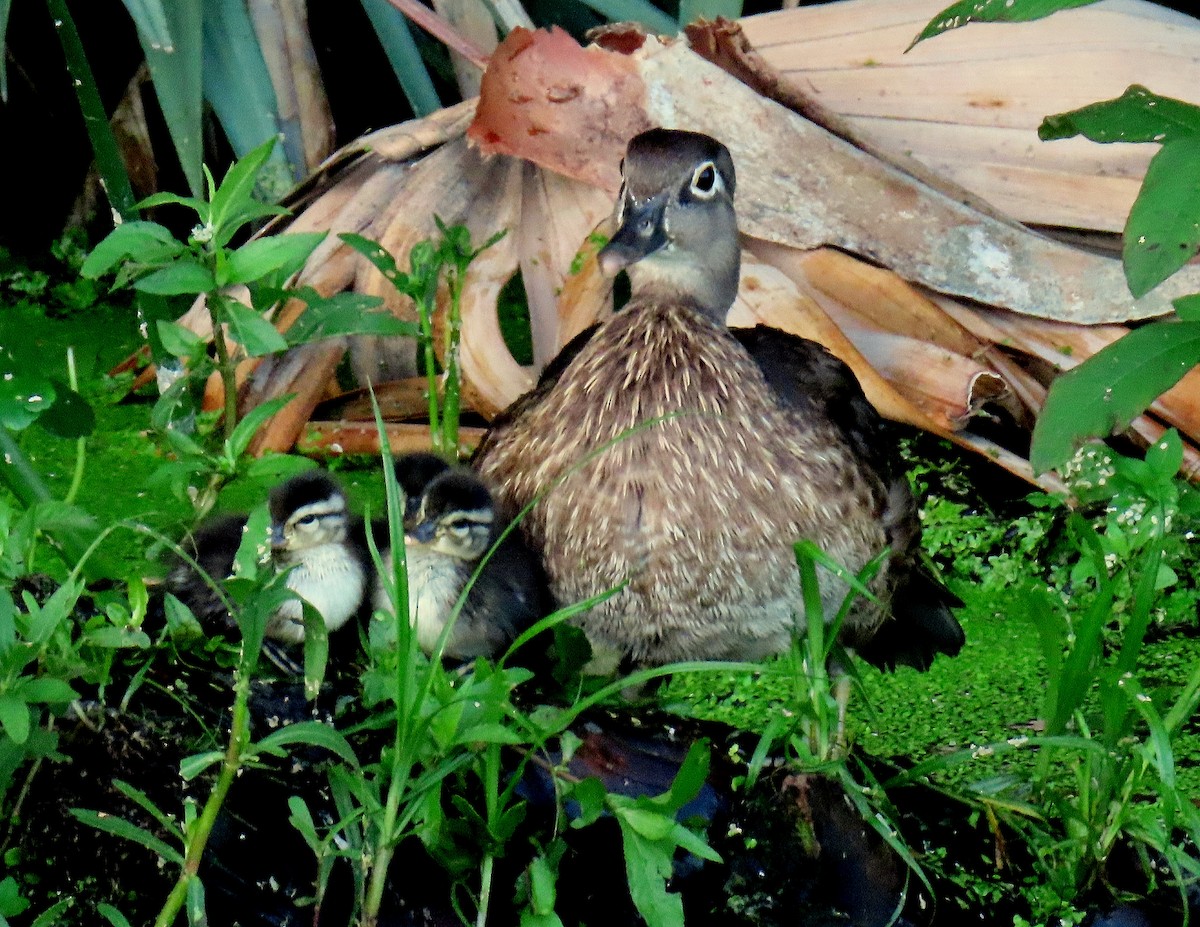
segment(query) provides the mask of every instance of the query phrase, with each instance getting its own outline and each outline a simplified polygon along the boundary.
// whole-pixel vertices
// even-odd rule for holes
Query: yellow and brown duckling
[[[271,559],[278,570],[290,569],[285,583],[319,611],[331,633],[362,613],[372,574],[361,519],[351,515],[344,492],[334,479],[322,471],[311,471],[289,479],[272,490],[269,497]],[[207,575],[219,582],[230,576],[248,518],[243,513],[216,517],[200,526],[191,537],[188,551]],[[190,607],[205,628],[222,629],[235,624],[218,596],[190,564],[178,563],[167,576],[166,589]],[[268,622],[266,637],[284,644],[299,644],[305,639],[301,602],[294,600],[285,603]]]
[[[462,660],[500,655],[519,633],[551,611],[543,570],[517,530],[499,540],[508,522],[498,513],[488,487],[466,467],[451,467],[431,455],[411,454],[396,458],[397,480],[406,493],[405,542],[410,617],[422,650],[431,653],[468,581],[478,570],[443,652],[447,657]],[[381,579],[375,585],[374,604],[376,609],[391,614],[391,601]],[[481,568],[482,558],[499,542]],[[390,562],[390,551],[384,553],[383,562]]]
[[[907,482],[886,450],[882,423],[849,369],[819,344],[765,326],[731,331],[724,321],[738,289],[740,253],[734,206],[735,171],[728,149],[705,134],[657,129],[636,136],[629,144],[616,216],[619,229],[599,257],[609,275],[627,268],[633,295],[622,311],[575,339],[546,370],[539,384],[496,420],[476,455],[476,468],[493,487],[500,504],[514,510],[545,494],[521,524],[532,546],[542,552],[552,592],[559,605],[582,600],[624,583],[624,588],[579,619],[597,652],[643,665],[690,659],[756,659],[787,649],[803,607],[792,542],[805,537],[855,573],[886,547],[891,555],[871,585],[880,605],[860,599],[842,625],[841,642],[877,664],[927,666],[937,652],[956,654],[965,638],[949,608],[958,602],[920,562],[919,527]],[[848,588],[823,570],[820,585],[827,620],[836,612]]]

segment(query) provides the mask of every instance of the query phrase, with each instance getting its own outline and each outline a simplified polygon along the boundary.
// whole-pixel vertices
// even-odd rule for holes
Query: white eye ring
[[[722,185],[720,175],[712,161],[707,161],[697,166],[693,174],[690,186],[690,193],[695,197],[706,200],[714,197]]]

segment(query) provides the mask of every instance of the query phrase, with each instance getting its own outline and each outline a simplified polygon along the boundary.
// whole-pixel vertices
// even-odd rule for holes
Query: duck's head
[[[269,499],[269,509],[272,521],[271,544],[276,555],[288,560],[303,556],[303,552],[327,544],[340,543],[346,539],[349,521],[346,497],[335,480],[322,471],[312,471],[289,479],[272,490]]]
[[[431,452],[405,452],[394,459],[394,470],[397,482],[404,495],[405,505],[404,522],[406,526],[412,524],[419,511],[422,498],[429,484],[437,477],[450,469],[450,465],[445,458]]]
[[[406,526],[406,544],[416,546],[465,561],[474,561],[481,557],[491,544],[493,526],[496,519],[495,507],[490,491],[475,474],[465,469],[450,469],[432,479],[422,493],[416,515]]]
[[[623,183],[614,214],[619,229],[598,256],[601,269],[610,276],[627,269],[635,296],[689,301],[722,324],[737,292],[740,263],[740,251],[733,199],[736,182],[733,161],[725,145],[701,133],[657,128],[638,134],[629,143],[622,167]]]

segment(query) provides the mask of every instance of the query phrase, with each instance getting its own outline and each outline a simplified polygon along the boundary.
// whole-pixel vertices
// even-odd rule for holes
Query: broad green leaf
[[[156,324],[163,349],[173,356],[180,358],[189,358],[205,347],[205,341],[191,330],[174,322],[159,319]]]
[[[255,752],[283,753],[282,747],[293,744],[302,744],[323,748],[336,755],[350,765],[357,768],[359,761],[350,744],[342,734],[329,725],[316,721],[303,721],[288,725],[272,733],[255,743],[254,748]]]
[[[0,726],[8,737],[17,744],[23,744],[28,739],[31,727],[30,710],[26,701],[13,694],[0,694]]]
[[[22,430],[51,408],[57,396],[52,382],[40,373],[22,368],[12,363],[8,361],[0,358],[0,426],[13,430]]]
[[[1162,393],[1171,387],[1200,360],[1200,322],[1155,322],[1134,330],[1053,382],[1043,409],[1034,428],[1030,460],[1036,474],[1060,466],[1070,459],[1080,445],[1089,438],[1106,437],[1124,428]]]
[[[410,30],[405,16],[384,0],[360,0],[370,20],[373,28],[405,96],[416,116],[425,116],[441,108],[442,104]]]
[[[61,923],[62,916],[75,902],[74,897],[65,897],[44,911],[30,923],[30,927],[53,927]]]
[[[254,310],[233,299],[223,299],[220,305],[219,316],[229,324],[232,336],[250,356],[255,357],[286,350],[288,346],[287,342],[271,323]]]
[[[51,677],[30,678],[19,685],[20,696],[28,703],[65,703],[80,697],[78,693],[64,680]]]
[[[685,25],[700,19],[715,20],[720,16],[731,20],[741,17],[743,6],[742,0],[680,0],[678,20],[680,25]]]
[[[1184,321],[1193,322],[1200,321],[1200,294],[1192,294],[1173,300],[1173,305],[1179,318]]]
[[[202,265],[192,259],[183,259],[153,272],[135,282],[135,290],[162,295],[196,295],[213,291],[215,287],[215,281],[210,271]]]
[[[138,207],[143,209],[165,205],[179,205],[194,211],[201,222],[207,222],[210,211],[210,205],[202,198],[184,196],[167,191],[161,191],[150,195],[138,202]]]
[[[662,812],[633,808],[621,808],[616,812],[623,827],[628,826],[640,835],[650,841],[661,841],[671,834],[676,823],[673,816]]]
[[[1130,212],[1124,231],[1123,260],[1126,277],[1131,293],[1139,298],[1176,272],[1200,250],[1200,135],[1168,141],[1150,162],[1142,186]]]
[[[348,293],[342,293],[310,304],[285,334],[289,344],[295,345],[308,343],[324,338],[346,335],[364,335],[418,337],[420,328],[415,324],[398,319],[386,311],[368,311],[382,303],[380,298]]]
[[[356,233],[343,232],[339,234],[339,238],[357,252],[369,260],[383,275],[387,279],[404,292],[404,285],[401,279],[405,276],[399,269],[393,256],[377,242]]]
[[[302,267],[307,258],[326,236],[325,232],[274,235],[250,241],[230,254],[221,285],[252,282],[276,271],[288,276]]]
[[[202,85],[201,62],[203,40],[201,24],[202,0],[123,0],[138,28],[138,36],[151,74],[153,86],[189,189],[196,197],[202,193],[201,161],[203,154],[202,123]]]
[[[1178,432],[1174,429],[1168,429],[1157,442],[1147,447],[1145,454],[1145,461],[1153,477],[1161,481],[1168,481],[1177,474],[1183,462],[1183,446]]]
[[[253,579],[257,575],[260,563],[266,559],[270,550],[270,532],[271,518],[266,505],[261,505],[250,511],[235,558],[234,575]]]
[[[175,849],[145,829],[137,826],[122,818],[112,815],[103,815],[87,809],[71,808],[69,812],[83,823],[94,828],[134,842],[150,850],[167,862],[181,867],[184,862],[183,856]]]
[[[602,781],[595,777],[590,777],[572,785],[570,797],[579,803],[580,810],[579,817],[572,822],[572,827],[582,827],[590,825],[604,813],[607,793]]]
[[[710,765],[710,750],[707,740],[700,740],[691,744],[685,759],[672,783],[665,806],[672,812],[676,812],[698,796],[707,778]]]
[[[0,923],[7,927],[7,922],[2,918],[15,916],[25,911],[29,906],[28,900],[22,897],[20,888],[15,879],[10,876],[5,876],[0,882]],[[4,50],[0,48],[0,54]]]
[[[553,915],[556,901],[556,883],[557,875],[553,866],[544,856],[538,855],[531,863],[528,870],[530,883],[531,905],[534,912],[540,915]]]
[[[54,404],[39,417],[38,424],[51,434],[62,439],[71,440],[90,435],[95,428],[95,413],[86,399],[57,378],[52,378],[55,395]]]
[[[81,275],[88,278],[97,278],[129,256],[140,263],[157,262],[181,251],[184,247],[167,228],[154,222],[134,221],[120,224],[94,247],[85,260],[80,270]]]
[[[197,618],[188,607],[172,594],[168,593],[164,597],[164,608],[168,629],[172,636],[180,635],[200,637],[204,634]]]
[[[908,47],[907,51],[923,40],[966,25],[971,22],[1021,22],[1039,19],[1059,11],[1092,4],[1098,0],[959,0],[936,15]]]
[[[621,830],[625,858],[627,879],[632,900],[649,927],[683,927],[683,912],[681,896],[667,891],[666,882],[672,873],[673,847],[667,847],[646,839],[630,828],[622,826]]]
[[[484,723],[473,725],[456,736],[454,742],[463,744],[484,743],[517,744],[525,741],[516,731],[499,723]]]
[[[84,631],[83,642],[92,646],[111,649],[130,648],[136,648],[145,649],[150,647],[152,642],[146,633],[136,628],[112,627],[102,627]]]
[[[1131,85],[1120,97],[1091,104],[1075,110],[1045,117],[1038,131],[1039,137],[1045,142],[1080,135],[1099,143],[1122,142],[1138,143],[1153,142],[1167,142],[1200,135],[1200,107],[1171,98],[1159,96],[1140,85]]]
[[[671,36],[678,32],[678,23],[648,0],[582,0],[585,5],[611,22],[634,21],[642,24],[654,32]]]

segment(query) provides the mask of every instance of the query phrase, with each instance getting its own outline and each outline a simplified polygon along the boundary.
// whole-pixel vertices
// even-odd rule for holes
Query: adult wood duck
[[[321,471],[311,471],[289,479],[272,490],[269,497],[271,559],[279,570],[291,568],[286,583],[321,613],[330,631],[337,630],[362,611],[372,573],[361,520],[350,514],[344,492],[332,477]],[[230,576],[247,521],[245,513],[217,517],[201,525],[192,535],[189,552],[207,575],[218,582]],[[189,606],[206,629],[223,629],[234,624],[219,597],[192,565],[182,562],[169,571],[166,588]],[[267,637],[285,644],[298,644],[305,640],[301,604],[293,600],[282,606],[268,622]]]
[[[500,542],[474,579],[444,650],[445,656],[461,660],[498,655],[519,633],[552,610],[543,571],[518,531],[498,540],[508,523],[497,511],[491,493],[479,477],[464,467],[437,466],[431,455],[413,454],[396,458],[397,479],[406,493],[405,542],[410,614],[421,648],[431,653],[468,580],[474,575],[485,553]],[[375,584],[374,607],[391,615],[391,600],[380,578]],[[390,550],[383,556],[384,563],[390,562]]]
[[[533,547],[542,552],[553,595],[563,605],[627,584],[579,620],[597,651],[642,665],[689,659],[756,659],[787,649],[803,606],[792,542],[805,537],[853,572],[887,547],[891,554],[871,585],[880,605],[859,600],[842,626],[841,642],[877,664],[927,666],[937,652],[956,654],[965,638],[949,608],[958,602],[920,562],[919,526],[908,484],[888,453],[883,424],[849,369],[819,344],[764,326],[730,331],[724,321],[738,289],[740,254],[734,207],[735,171],[729,151],[710,136],[655,128],[629,143],[616,215],[619,229],[599,257],[605,273],[627,269],[633,295],[622,311],[576,338],[547,369],[538,384],[496,420],[477,452],[476,468],[494,486],[499,502],[515,510],[545,494],[521,524]],[[826,617],[834,615],[847,586],[822,570],[821,588]]]

